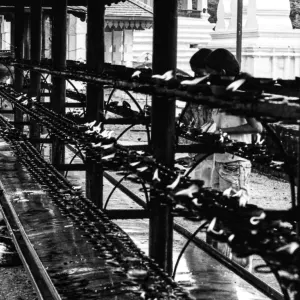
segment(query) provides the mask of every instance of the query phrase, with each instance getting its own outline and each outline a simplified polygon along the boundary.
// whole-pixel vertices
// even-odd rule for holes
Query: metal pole
[[[14,20],[15,24],[15,28],[14,35],[15,33],[14,42],[15,40],[14,57],[18,60],[22,60],[24,57],[24,50],[23,46],[24,40],[24,23],[25,17],[24,8],[24,4],[22,1],[18,1],[15,6],[15,16]],[[23,90],[24,79],[23,76],[23,70],[19,68],[15,68],[14,71],[15,76],[14,89],[18,92],[22,92]],[[19,122],[23,121],[23,115],[20,109],[15,108],[14,117],[14,121]],[[24,129],[22,125],[16,125],[14,126],[20,130]]]
[[[10,22],[11,23],[10,34],[10,40],[11,38],[10,45],[10,49],[11,53],[14,53],[15,43],[15,20],[13,15]]]
[[[101,1],[88,0],[87,5],[87,67],[89,71],[94,71],[98,73],[101,73],[104,67],[105,43],[104,38],[105,18],[104,20],[105,6]],[[86,165],[87,165],[86,176],[86,194],[98,207],[103,208],[103,170],[101,166],[93,163],[89,160],[87,160]],[[87,94],[86,98],[87,102],[86,116],[88,121],[96,120],[100,121],[103,119],[104,101],[104,92],[102,86],[96,86],[92,84],[87,84]]]
[[[237,11],[237,26],[236,45],[236,57],[241,67],[242,59],[242,33],[243,15],[243,0],[238,0]]]
[[[67,0],[57,0],[53,2],[52,13],[53,18],[52,43],[52,63],[54,69],[60,69],[66,67],[67,25]],[[66,82],[64,78],[52,76],[52,86],[53,84],[51,99],[51,108],[56,112],[62,115],[66,114],[65,113],[66,87]],[[65,150],[64,146],[55,136],[52,146],[52,163],[55,165],[63,164],[65,157]]]
[[[176,70],[177,52],[177,0],[154,0],[154,22],[153,45],[153,74],[163,74],[170,70]],[[173,219],[168,206],[162,205],[160,199],[161,195],[152,190],[150,193],[150,222],[149,245],[149,254],[170,276],[172,272],[173,248]],[[154,157],[157,161],[161,162],[170,167],[174,165],[175,145],[175,99],[166,98],[166,97],[153,96],[152,101],[152,144]]]
[[[32,0],[30,8],[30,24],[31,46],[30,50],[31,54],[31,60],[36,63],[40,63],[41,59],[41,54],[42,32],[42,0]],[[30,74],[30,89],[29,93],[30,97],[36,97],[39,99],[41,84],[41,76],[39,72],[31,71]],[[40,127],[35,121],[31,120],[30,133],[30,138],[40,138]],[[40,145],[38,143],[34,145],[39,150]]]

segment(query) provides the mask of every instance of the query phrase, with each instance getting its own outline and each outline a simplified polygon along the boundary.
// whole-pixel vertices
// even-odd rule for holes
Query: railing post
[[[241,67],[242,59],[242,33],[243,15],[243,0],[238,0],[237,11],[237,24],[236,43],[236,57]]]
[[[54,69],[64,69],[66,66],[67,33],[67,0],[57,0],[53,2],[52,13],[53,20],[52,41],[52,63]],[[51,107],[55,112],[65,116],[66,85],[66,81],[63,77],[52,76],[52,85],[53,85],[51,97]],[[63,143],[58,140],[60,139],[53,137],[54,140],[52,146],[52,165],[58,165],[63,164],[65,160],[65,147]]]
[[[86,59],[87,63],[87,67],[89,71],[94,71],[98,73],[102,72],[104,65],[104,32],[105,20],[104,22],[105,5],[100,1],[88,0],[87,4],[87,55]],[[93,163],[87,159],[86,166],[87,164],[86,177],[86,191],[87,197],[91,199],[100,209],[103,205],[103,170],[101,166]],[[103,88],[92,84],[87,84],[87,98],[86,116],[88,121],[99,120],[103,119],[104,101],[104,95]]]
[[[177,0],[154,0],[154,22],[153,45],[153,74],[162,74],[170,70],[176,70],[177,50]],[[150,193],[150,222],[149,245],[149,254],[164,270],[170,274],[172,273],[173,247],[173,218],[170,212],[170,207],[161,204],[161,196],[152,190]],[[171,99],[164,97],[152,96],[152,141],[154,157],[157,161],[163,163],[171,168],[174,164],[175,146],[175,99]]]
[[[41,59],[41,52],[42,30],[42,0],[31,0],[30,13],[30,24],[31,46],[30,50],[31,54],[31,60],[36,63],[40,63]],[[29,93],[30,97],[36,97],[39,102],[40,100],[41,76],[39,72],[31,71],[30,74],[30,88]],[[30,138],[40,138],[40,126],[33,120],[31,120],[30,133]],[[39,149],[40,144],[38,143],[34,146]]]
[[[15,15],[14,20],[15,24],[14,33],[15,34],[14,41],[14,55],[15,59],[20,60],[24,58],[24,22],[25,20],[24,5],[23,1],[18,1],[15,6]],[[23,70],[19,68],[15,68],[14,73],[15,77],[14,88],[17,92],[22,92],[23,90],[24,79],[23,74]],[[14,115],[14,119],[17,123],[23,121],[23,115],[20,109],[15,108]],[[22,131],[23,125],[15,125],[15,127]]]

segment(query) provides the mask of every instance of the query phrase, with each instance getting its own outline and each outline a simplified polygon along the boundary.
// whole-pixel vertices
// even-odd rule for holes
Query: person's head
[[[212,51],[212,50],[204,48],[203,48],[194,53],[190,60],[190,66],[196,77],[198,76],[202,76],[206,75],[205,63],[204,63],[206,58]]]
[[[215,50],[208,55],[205,60],[205,66],[207,73],[212,74],[220,75],[235,76],[239,75],[240,71],[240,68],[239,63],[231,52],[225,49],[221,48]]]

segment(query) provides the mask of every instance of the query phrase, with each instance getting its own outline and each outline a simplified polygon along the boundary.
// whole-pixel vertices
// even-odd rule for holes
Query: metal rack
[[[24,62],[22,49],[24,40],[23,19],[25,2],[18,1],[14,2],[15,16],[15,59],[9,63],[15,67],[14,90],[20,93],[23,91],[24,76],[22,70],[29,70],[31,75],[29,98],[41,96],[40,87],[41,74],[46,73],[52,75],[51,110],[44,109],[42,104],[36,104],[39,110],[32,110],[7,94],[0,93],[15,103],[15,122],[22,122],[22,110],[44,125],[48,125],[55,134],[51,142],[53,151],[52,162],[54,167],[60,168],[64,163],[64,140],[70,141],[77,125],[69,122],[63,117],[65,113],[66,79],[87,82],[86,109],[86,117],[88,121],[104,121],[104,100],[103,91],[104,85],[123,90],[127,90],[152,95],[152,137],[151,152],[154,160],[144,161],[142,156],[128,156],[128,166],[141,177],[153,184],[150,194],[149,208],[150,222],[149,240],[150,238],[149,254],[168,274],[172,274],[173,209],[179,204],[185,207],[186,211],[177,211],[182,215],[183,213],[198,215],[205,206],[205,216],[209,221],[215,217],[217,207],[218,217],[223,219],[229,234],[236,234],[228,219],[241,217],[239,206],[228,208],[222,206],[228,200],[221,195],[204,191],[198,188],[195,193],[205,193],[197,196],[197,201],[192,204],[184,197],[177,197],[171,192],[171,201],[166,189],[179,176],[173,170],[176,147],[175,138],[176,134],[175,119],[175,99],[226,109],[233,113],[264,118],[268,120],[285,120],[297,123],[300,118],[300,105],[285,98],[282,102],[274,101],[260,97],[245,102],[245,95],[236,93],[233,101],[211,95],[205,96],[198,91],[185,89],[180,85],[180,81],[166,82],[149,79],[145,81],[122,77],[122,72],[113,77],[105,77],[104,52],[104,14],[106,2],[88,0],[87,72],[80,73],[67,69],[66,60],[66,15],[67,5],[83,4],[81,1],[64,1],[53,2],[53,14],[52,67],[41,65],[40,40],[31,43],[31,62]],[[176,10],[177,0],[156,1],[154,7],[154,27],[153,74],[160,74],[176,69],[177,26]],[[99,208],[103,207],[102,187],[105,163],[94,164],[95,158],[99,156],[92,148],[86,159],[87,187],[87,197]],[[283,234],[287,234],[286,243],[280,244],[281,248],[286,246],[283,257],[277,257],[284,272],[288,272],[284,268],[293,268],[293,263],[298,260],[298,254],[285,257],[288,251],[288,242],[299,243],[298,237],[290,236],[279,226],[278,230],[283,230]],[[298,222],[299,199],[295,204],[295,210],[291,212],[265,212],[268,222],[264,223],[264,217],[260,225],[269,226],[275,220],[282,218]],[[35,24],[33,34],[41,38],[41,8],[45,3],[31,3],[31,24]],[[294,269],[294,279],[287,278],[286,273],[280,279],[285,289],[288,281],[299,294],[298,270]],[[129,163],[136,163],[138,159],[148,165],[149,172],[141,172]],[[31,126],[31,139],[39,139],[39,126],[33,122]],[[263,212],[257,208],[247,211],[249,219],[260,217]],[[51,117],[62,116],[62,122],[56,125],[51,122]],[[121,165],[119,160],[108,160],[109,168]],[[77,132],[82,143],[90,138]],[[114,146],[124,154],[128,150]],[[238,251],[245,248],[232,244]],[[104,162],[101,150],[99,162]],[[251,251],[259,252],[259,246]],[[183,181],[183,186],[192,183]],[[206,199],[215,200],[208,203]],[[164,23],[170,24],[167,28]],[[285,298],[290,297],[285,293]],[[242,238],[239,244],[243,244]]]

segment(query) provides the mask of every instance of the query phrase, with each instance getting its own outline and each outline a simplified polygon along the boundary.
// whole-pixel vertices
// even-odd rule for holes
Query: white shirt
[[[218,109],[214,109],[212,115],[212,117],[215,123],[217,128],[225,128],[241,126],[242,125],[247,124],[247,120],[245,118],[228,114],[224,112],[220,112]],[[246,159],[232,154],[226,152],[226,153],[222,154],[218,153],[215,154],[215,161],[224,163],[229,162],[237,161],[241,160],[246,161],[248,160]],[[251,134],[247,134],[242,133],[238,134],[229,134],[230,138],[230,139],[249,144],[251,143]]]

